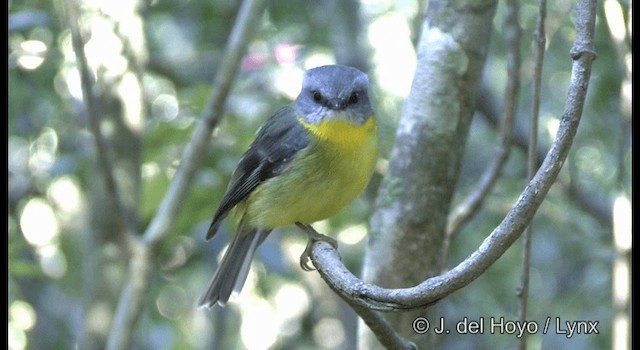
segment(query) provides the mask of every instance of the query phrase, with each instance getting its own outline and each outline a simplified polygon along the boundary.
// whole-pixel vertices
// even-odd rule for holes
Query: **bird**
[[[368,75],[355,68],[339,65],[327,65],[309,69],[304,73],[301,90],[294,102],[276,111],[258,130],[254,140],[242,157],[232,175],[227,190],[214,214],[206,236],[207,241],[216,234],[223,219],[231,212],[239,217],[238,227],[208,287],[197,302],[200,307],[212,308],[216,305],[224,307],[232,295],[237,295],[244,285],[256,250],[273,229],[293,225],[300,227],[309,237],[308,245],[300,259],[300,265],[305,270],[312,270],[306,263],[313,242],[319,240],[326,241],[337,247],[337,240],[316,232],[310,224],[332,217],[356,198],[364,190],[373,174],[379,151],[377,122],[370,100]]]

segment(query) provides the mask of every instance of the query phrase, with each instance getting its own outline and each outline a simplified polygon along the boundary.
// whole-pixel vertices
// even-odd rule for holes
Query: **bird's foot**
[[[311,261],[311,252],[312,246],[315,242],[319,241],[323,241],[328,243],[337,249],[338,245],[337,240],[317,232],[312,226],[296,222],[296,225],[306,233],[309,239],[307,245],[305,249],[300,257],[300,264],[301,268],[305,271],[312,271],[316,269],[308,263]]]

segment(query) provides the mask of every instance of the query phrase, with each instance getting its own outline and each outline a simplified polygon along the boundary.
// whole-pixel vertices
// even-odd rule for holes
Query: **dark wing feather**
[[[230,184],[214,216],[206,237],[208,240],[215,234],[220,223],[233,207],[242,201],[259,185],[266,180],[279,174],[282,170],[294,157],[296,153],[308,146],[309,140],[306,132],[296,119],[297,114],[292,104],[276,112],[260,129],[254,141],[242,158],[233,174]]]

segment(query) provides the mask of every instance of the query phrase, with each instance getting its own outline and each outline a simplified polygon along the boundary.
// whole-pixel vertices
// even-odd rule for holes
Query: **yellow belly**
[[[266,181],[255,189],[245,203],[245,222],[253,227],[269,229],[293,224],[298,221],[307,224],[332,217],[359,195],[367,185],[373,172],[378,154],[377,132],[375,118],[371,117],[363,126],[356,126],[343,121],[325,122],[319,126],[305,125],[308,131],[314,135],[310,146],[300,152],[283,173]]]

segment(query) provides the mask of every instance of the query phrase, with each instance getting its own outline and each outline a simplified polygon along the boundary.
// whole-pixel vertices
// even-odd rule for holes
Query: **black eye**
[[[322,96],[320,92],[318,91],[313,91],[312,94],[313,100],[316,102],[321,102],[322,100]]]
[[[352,104],[356,104],[359,100],[359,94],[358,92],[354,92],[350,95],[349,99],[349,103]]]

